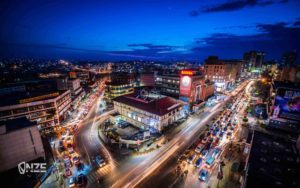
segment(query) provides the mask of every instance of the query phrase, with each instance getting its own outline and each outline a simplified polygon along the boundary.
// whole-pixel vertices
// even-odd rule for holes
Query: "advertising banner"
[[[189,97],[190,96],[191,84],[192,80],[190,76],[184,75],[182,77],[181,75],[180,82],[180,94],[181,96],[185,96]]]
[[[275,97],[274,111],[273,116],[278,116],[276,117],[291,119],[296,120],[300,120],[300,91],[295,90],[287,89],[279,88]]]

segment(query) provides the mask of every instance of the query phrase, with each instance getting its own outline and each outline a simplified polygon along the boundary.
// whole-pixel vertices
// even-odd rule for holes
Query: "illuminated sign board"
[[[300,120],[300,91],[287,89],[279,88],[276,94],[275,99],[274,109],[273,113],[273,117],[275,116],[277,117],[291,119],[296,120]]]
[[[46,98],[59,96],[59,93],[57,92],[49,94],[46,95],[43,95],[35,97],[24,99],[19,100],[19,102],[20,104],[27,103],[35,101],[44,99]]]
[[[192,76],[193,75],[193,71],[189,70],[181,70],[180,74],[183,75],[188,75]]]
[[[184,96],[188,96],[188,97],[190,96],[191,84],[192,80],[190,76],[181,76],[180,83],[180,95]]]

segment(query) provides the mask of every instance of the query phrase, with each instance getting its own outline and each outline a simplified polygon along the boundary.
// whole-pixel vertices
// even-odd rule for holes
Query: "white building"
[[[140,97],[133,94],[129,94],[131,95],[126,95],[118,97],[113,100],[114,107],[121,115],[122,119],[142,129],[149,129],[160,131],[165,127],[172,123],[178,119],[183,116],[182,108],[182,104],[173,99],[169,97],[164,97],[159,99],[147,98]]]

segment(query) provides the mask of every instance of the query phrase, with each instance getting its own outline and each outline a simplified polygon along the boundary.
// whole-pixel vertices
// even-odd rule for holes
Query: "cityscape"
[[[300,0],[220,0],[210,1],[148,0],[52,1],[5,1],[0,1],[0,186],[15,188],[95,188],[250,188],[300,188],[300,69]]]

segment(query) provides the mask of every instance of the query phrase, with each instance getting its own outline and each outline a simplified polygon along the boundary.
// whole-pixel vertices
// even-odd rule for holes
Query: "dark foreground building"
[[[244,187],[248,188],[267,187],[273,188],[277,187],[296,188],[300,187],[300,181],[299,177],[300,171],[300,165],[299,150],[296,149],[296,142],[266,134],[261,132],[255,131],[253,137],[251,149],[247,167],[246,178],[246,183]]]

